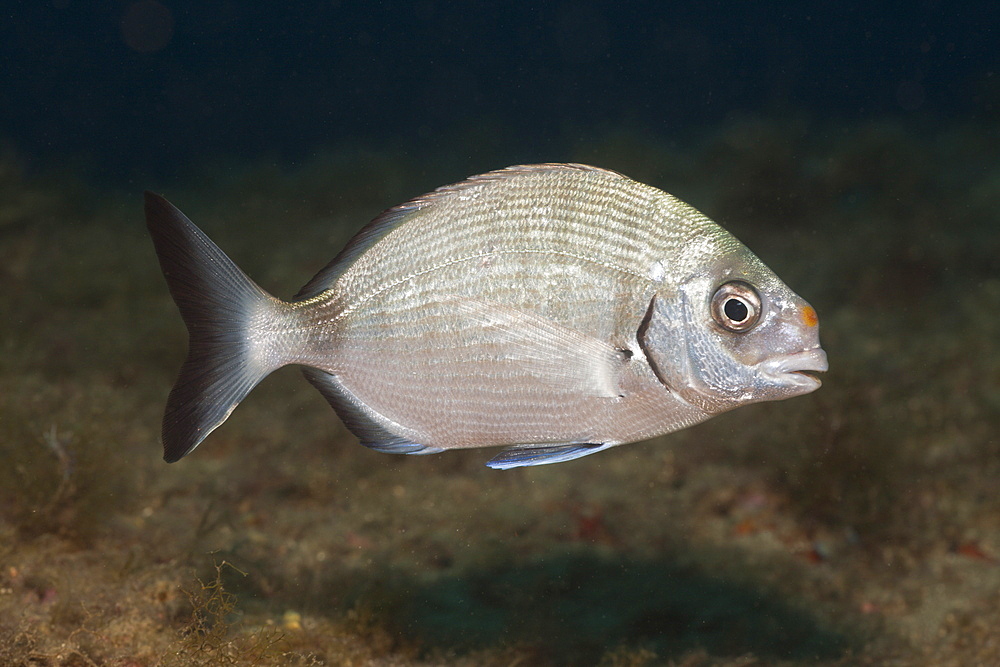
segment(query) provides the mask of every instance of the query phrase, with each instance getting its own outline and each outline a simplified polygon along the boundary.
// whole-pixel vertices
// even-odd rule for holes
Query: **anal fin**
[[[335,375],[316,368],[304,367],[303,373],[309,382],[315,386],[330,404],[348,429],[358,437],[362,445],[380,452],[402,454],[428,454],[440,452],[444,449],[419,444],[401,434],[406,429],[368,407],[341,384]]]
[[[614,446],[612,443],[570,443],[562,444],[521,445],[504,450],[486,463],[487,466],[494,469],[504,470],[517,467],[541,465],[564,462],[590,455]]]

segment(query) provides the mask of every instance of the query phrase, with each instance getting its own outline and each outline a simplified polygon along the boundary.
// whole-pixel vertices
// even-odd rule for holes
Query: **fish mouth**
[[[761,363],[759,367],[764,374],[781,385],[791,388],[800,388],[805,391],[812,391],[822,385],[821,381],[815,374],[828,371],[828,362],[826,353],[819,347],[800,352],[771,358]]]

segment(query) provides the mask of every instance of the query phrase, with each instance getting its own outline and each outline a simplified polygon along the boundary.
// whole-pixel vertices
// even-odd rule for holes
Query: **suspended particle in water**
[[[142,53],[153,53],[162,49],[169,43],[173,35],[174,21],[171,11],[165,6],[155,0],[139,0],[130,4],[126,9],[121,22],[122,35],[126,45],[135,51]]]

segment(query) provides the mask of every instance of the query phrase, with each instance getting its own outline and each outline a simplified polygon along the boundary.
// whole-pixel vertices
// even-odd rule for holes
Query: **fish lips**
[[[818,388],[823,383],[812,373],[819,373],[828,371],[828,362],[826,352],[819,347],[796,353],[788,354],[770,358],[760,363],[758,367],[761,373],[770,379],[777,385],[788,389],[799,390],[795,393],[808,393]]]

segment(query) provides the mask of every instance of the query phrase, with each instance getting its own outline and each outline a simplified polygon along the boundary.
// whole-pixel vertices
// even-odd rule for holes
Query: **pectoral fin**
[[[551,386],[555,391],[607,398],[620,397],[619,378],[628,357],[615,347],[596,338],[558,323],[548,318],[493,301],[455,296],[443,301],[442,305],[475,322],[479,329],[476,334],[482,349],[494,357],[498,364],[509,364],[517,370]]]

